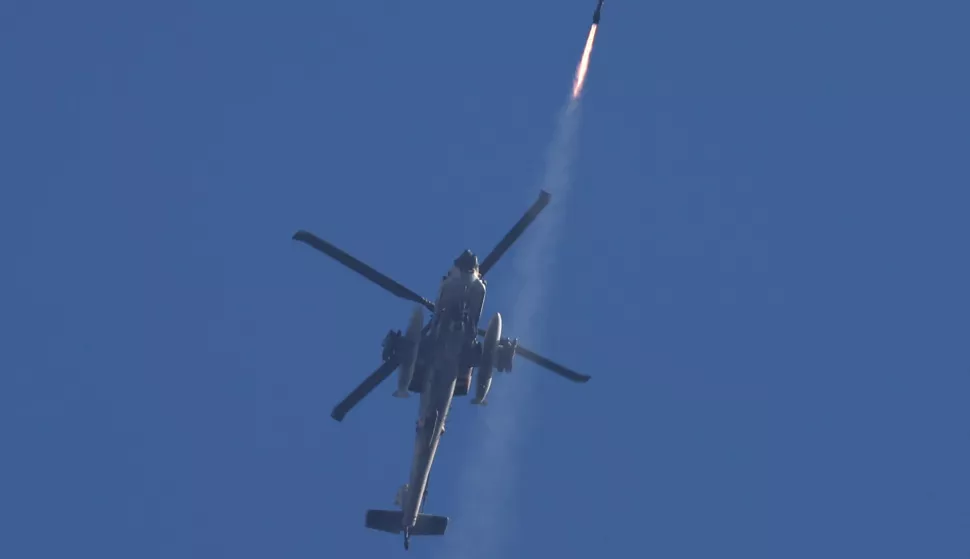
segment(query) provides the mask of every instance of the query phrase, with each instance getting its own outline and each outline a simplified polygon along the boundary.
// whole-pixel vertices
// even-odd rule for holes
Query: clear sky
[[[389,507],[409,468],[416,400],[392,399],[393,382],[380,387],[340,425],[329,418],[330,408],[379,363],[383,335],[404,325],[412,308],[289,237],[308,228],[432,298],[439,278],[463,248],[487,253],[537,195],[547,148],[588,29],[593,0],[273,2],[175,0],[164,2],[6,0],[0,11],[0,558],[378,558],[404,553],[399,538],[363,529],[364,510]],[[572,183],[551,268],[533,337],[521,342],[595,378],[577,386],[519,360],[513,376],[498,377],[490,408],[457,401],[433,476],[427,512],[452,516],[447,537],[415,540],[410,558],[653,557],[667,559],[965,558],[970,551],[970,308],[967,11],[962,3],[693,1],[663,2],[607,0],[591,65]],[[515,313],[519,246],[491,273],[486,313]],[[503,448],[488,423],[502,420],[518,442]]]

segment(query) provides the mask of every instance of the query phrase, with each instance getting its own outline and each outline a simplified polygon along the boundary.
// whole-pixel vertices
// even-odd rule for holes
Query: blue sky
[[[391,399],[392,382],[379,388],[340,425],[329,419],[330,408],[379,363],[382,336],[405,325],[411,308],[289,237],[297,229],[311,230],[426,295],[461,249],[488,252],[536,196],[549,143],[588,29],[594,1],[426,2],[78,2],[12,0],[0,5],[0,242],[5,264],[0,280],[0,556],[20,559],[66,557],[385,557],[402,552],[399,539],[363,529],[364,510],[389,507],[408,470],[416,402]],[[452,516],[452,538],[416,540],[411,557],[547,557],[635,556],[673,558],[965,557],[970,550],[970,422],[968,154],[967,7],[943,4],[814,2],[607,2],[590,70],[573,178],[555,254],[535,337],[522,342],[595,378],[577,386],[520,361],[512,377],[500,377],[488,409],[458,401],[433,476],[428,512]],[[514,250],[491,274],[486,314],[512,312],[519,293]],[[498,414],[513,418],[518,443],[496,467],[475,469]],[[468,498],[494,486],[504,502],[496,531],[455,541],[481,512]]]

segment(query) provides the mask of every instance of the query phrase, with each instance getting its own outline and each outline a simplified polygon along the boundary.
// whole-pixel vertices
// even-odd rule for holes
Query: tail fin
[[[403,513],[399,511],[377,510],[368,510],[366,514],[365,526],[370,529],[396,534],[403,532]],[[413,536],[439,536],[444,535],[449,521],[448,517],[423,514],[419,514],[415,525],[409,533]]]

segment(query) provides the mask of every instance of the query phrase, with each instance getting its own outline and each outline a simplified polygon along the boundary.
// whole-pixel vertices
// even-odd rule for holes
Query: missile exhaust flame
[[[593,23],[590,29],[583,53],[575,74],[572,98],[577,99],[581,93],[584,85],[589,65],[590,57],[599,24]]]

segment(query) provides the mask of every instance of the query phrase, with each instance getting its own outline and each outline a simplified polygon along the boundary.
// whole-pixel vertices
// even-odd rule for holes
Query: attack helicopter
[[[393,396],[404,399],[411,393],[420,394],[414,457],[409,481],[398,493],[396,503],[402,507],[400,511],[368,510],[365,523],[368,528],[398,534],[404,532],[404,546],[408,549],[411,535],[444,535],[449,518],[422,513],[431,468],[454,396],[466,396],[471,389],[473,370],[478,368],[472,404],[485,405],[494,371],[511,373],[514,355],[520,356],[574,382],[585,383],[591,378],[562,366],[520,345],[517,339],[502,337],[502,316],[496,311],[485,329],[479,328],[486,290],[485,276],[549,203],[551,195],[542,190],[538,199],[480,264],[473,251],[465,250],[455,259],[452,267],[442,279],[437,299],[433,303],[333,245],[302,229],[292,237],[324,253],[398,297],[417,303],[405,332],[391,330],[383,340],[382,364],[342,401],[335,406],[331,415],[337,421],[342,421],[348,412],[397,369],[399,382]],[[431,318],[425,326],[422,306],[431,312]]]

